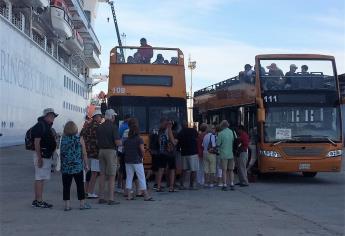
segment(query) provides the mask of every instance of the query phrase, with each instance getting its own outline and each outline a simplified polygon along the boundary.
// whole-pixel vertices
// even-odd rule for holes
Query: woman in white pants
[[[144,148],[144,144],[143,139],[139,136],[140,130],[139,131],[138,121],[135,119],[130,119],[128,122],[129,127],[128,138],[124,142],[125,165],[126,171],[126,187],[128,194],[127,200],[133,200],[134,198],[131,193],[132,186],[134,174],[135,172],[138,178],[139,187],[139,191],[143,193],[145,202],[154,200],[149,195],[147,191],[146,181],[143,164]]]

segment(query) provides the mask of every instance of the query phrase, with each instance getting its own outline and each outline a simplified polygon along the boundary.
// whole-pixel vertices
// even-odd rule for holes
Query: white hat
[[[55,113],[53,108],[47,108],[43,110],[43,116],[45,116],[49,114],[49,113],[53,113],[56,118],[58,115],[59,114]]]
[[[97,115],[103,116],[102,115],[102,114],[100,110],[95,110],[92,116],[93,117]]]

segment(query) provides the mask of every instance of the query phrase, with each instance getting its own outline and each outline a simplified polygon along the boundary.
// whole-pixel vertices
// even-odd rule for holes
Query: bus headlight
[[[268,157],[272,157],[277,158],[281,157],[280,153],[275,151],[261,150],[261,155]]]
[[[337,157],[342,155],[342,151],[340,148],[339,150],[335,150],[331,151],[328,152],[327,157]]]

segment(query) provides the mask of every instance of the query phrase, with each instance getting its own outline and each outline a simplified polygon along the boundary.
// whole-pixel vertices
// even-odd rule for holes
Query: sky
[[[338,74],[345,73],[345,0],[220,0],[199,0],[195,1],[185,0],[116,0],[115,7],[120,33],[125,33],[126,37],[122,44],[129,46],[139,46],[140,38],[145,37],[150,45],[164,47],[180,48],[185,56],[185,65],[189,56],[196,62],[196,68],[193,72],[193,87],[194,91],[237,75],[243,68],[246,63],[254,65],[254,59],[256,54],[285,53],[312,53],[332,55],[336,58]],[[108,75],[109,57],[110,50],[118,44],[110,7],[105,3],[100,2],[94,27],[96,33],[102,46],[101,60],[102,64],[101,68],[93,71],[93,74]],[[94,88],[94,93],[101,91],[107,91],[107,82],[102,82]],[[188,88],[190,83],[188,69],[186,66],[186,79]],[[106,21],[109,16],[110,22]]]

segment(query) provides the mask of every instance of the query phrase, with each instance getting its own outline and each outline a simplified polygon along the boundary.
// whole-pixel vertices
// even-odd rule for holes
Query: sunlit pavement
[[[123,197],[116,195],[122,204],[115,206],[100,205],[94,200],[89,201],[94,208],[90,210],[80,211],[75,189],[73,186],[72,196],[74,209],[69,212],[63,212],[61,173],[54,173],[51,180],[46,185],[44,199],[50,203],[54,204],[54,209],[35,209],[30,206],[33,199],[33,166],[32,153],[23,150],[23,146],[9,148],[0,149],[0,193],[1,235],[129,235],[191,235],[195,236],[204,235],[253,235],[257,236],[272,235],[345,235],[344,227],[345,203],[345,175],[344,170],[340,173],[319,173],[315,178],[307,179],[298,174],[269,175],[245,188],[238,187],[235,191],[222,192],[218,189],[191,191],[182,191],[175,193],[151,193],[156,201],[152,202],[146,202],[138,198],[134,201],[126,201]]]

